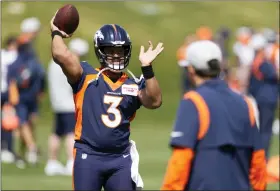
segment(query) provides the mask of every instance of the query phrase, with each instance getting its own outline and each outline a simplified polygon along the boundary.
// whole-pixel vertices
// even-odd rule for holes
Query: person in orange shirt
[[[253,108],[250,102],[247,98],[231,90],[227,85],[225,81],[220,79],[222,55],[220,48],[214,43],[210,41],[198,41],[189,45],[187,52],[187,57],[189,76],[191,80],[195,85],[195,89],[186,93],[180,103],[177,115],[175,126],[171,134],[171,139],[172,155],[169,162],[161,190],[249,190],[252,188],[255,190],[264,190],[266,187],[266,164],[265,153],[261,143],[259,132],[256,125]]]

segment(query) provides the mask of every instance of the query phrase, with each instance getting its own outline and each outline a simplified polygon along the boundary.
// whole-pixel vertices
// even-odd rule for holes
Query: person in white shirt
[[[249,42],[253,34],[252,33],[251,29],[248,27],[240,27],[237,31],[236,36],[237,40],[234,44],[233,49],[234,54],[236,58],[238,69],[237,73],[238,73],[240,84],[240,90],[241,92],[246,94],[248,86],[250,73],[251,64],[252,64],[254,57],[254,53],[253,49],[249,46]]]
[[[17,49],[18,47],[16,37],[12,36],[11,36],[7,38],[6,45],[6,49],[2,49],[1,52],[1,112],[3,112],[2,108],[8,101],[8,88],[9,90],[8,81],[8,69],[11,64],[17,59],[18,54]],[[1,146],[2,150],[1,155],[1,161],[5,163],[11,163],[15,161],[15,154],[13,148],[13,138],[12,131],[6,131],[2,126],[2,122],[1,125]],[[2,119],[2,113],[1,115],[1,121]]]
[[[49,176],[56,175],[72,175],[73,159],[74,134],[75,120],[75,109],[73,97],[72,89],[67,81],[67,79],[59,65],[52,60],[49,65],[48,72],[48,79],[49,89],[51,104],[54,114],[55,122],[55,128],[53,133],[49,138],[49,158],[45,168],[45,174]],[[87,55],[89,49],[89,45],[87,41],[77,38],[70,41],[69,46],[70,50],[75,53],[81,58]],[[65,136],[65,143],[67,156],[68,160],[65,168],[58,160],[58,152],[60,145],[60,141],[63,136]]]

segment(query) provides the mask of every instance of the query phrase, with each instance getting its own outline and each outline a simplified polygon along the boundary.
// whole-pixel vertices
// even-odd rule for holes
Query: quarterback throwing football
[[[68,80],[73,90],[76,113],[76,119],[75,134],[73,184],[74,190],[101,190],[102,186],[106,190],[134,190],[138,187],[143,187],[143,182],[138,174],[138,170],[133,168],[139,166],[133,164],[133,158],[138,156],[135,149],[135,143],[129,140],[130,132],[130,123],[141,105],[149,109],[155,109],[160,107],[162,103],[162,97],[160,88],[158,82],[155,77],[151,64],[155,59],[163,50],[163,44],[159,43],[155,49],[149,40],[149,49],[145,52],[143,46],[141,46],[139,57],[144,78],[138,79],[132,74],[133,78],[129,78],[127,74],[123,72],[129,64],[132,46],[128,33],[121,26],[114,24],[108,24],[104,25],[95,33],[93,42],[96,56],[101,65],[99,68],[94,68],[87,62],[81,62],[66,46],[63,39],[71,36],[60,30],[53,23],[54,17],[51,21],[52,42],[51,47],[52,54],[55,61],[62,69]]]

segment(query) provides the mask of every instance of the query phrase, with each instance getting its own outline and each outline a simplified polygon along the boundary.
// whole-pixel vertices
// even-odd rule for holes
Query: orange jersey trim
[[[247,96],[244,96],[244,100],[246,101],[248,108],[249,115],[250,121],[252,128],[254,126],[256,121],[255,122],[256,119],[255,118],[253,106],[251,102]]]
[[[198,140],[201,140],[206,134],[209,128],[210,124],[210,112],[208,107],[205,101],[202,96],[198,93],[194,91],[190,91],[184,95],[184,99],[190,99],[195,105],[198,111],[199,119],[199,124],[200,124],[198,136]]]
[[[191,169],[192,159],[193,161],[194,154],[193,150],[189,148],[183,148],[185,149],[179,148],[175,148],[169,161],[166,174],[164,180],[161,190],[184,190],[184,189],[188,182]]]
[[[85,92],[88,86],[88,82],[96,78],[97,75],[95,74],[90,74],[92,75],[87,75],[82,86],[81,90],[75,94],[74,95],[75,109],[76,113],[76,117],[75,134],[75,140],[79,140],[81,136],[82,130],[82,116],[83,104]]]
[[[265,152],[262,148],[262,150],[260,150],[253,152],[251,163],[250,174],[249,176],[250,182],[254,190],[265,190],[267,185],[267,173],[266,168],[267,164],[266,163]]]
[[[104,80],[110,87],[113,91],[114,91],[120,87],[128,78],[128,75],[125,73],[123,73],[121,77],[117,80],[118,81],[114,83],[109,77],[102,73],[102,75],[104,79]],[[100,69],[96,68],[97,71],[100,71]]]

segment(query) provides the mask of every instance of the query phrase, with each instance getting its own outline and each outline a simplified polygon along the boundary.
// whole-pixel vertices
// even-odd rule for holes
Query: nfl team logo
[[[137,85],[133,84],[134,85],[129,85],[126,84],[122,85],[122,94],[125,95],[137,96],[138,94],[138,90],[139,90]]]
[[[86,159],[87,158],[87,154],[83,153],[82,155],[82,159]]]

